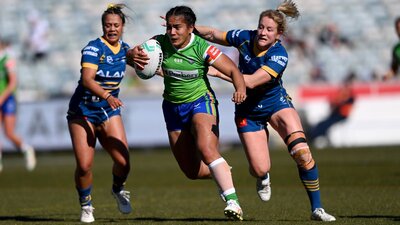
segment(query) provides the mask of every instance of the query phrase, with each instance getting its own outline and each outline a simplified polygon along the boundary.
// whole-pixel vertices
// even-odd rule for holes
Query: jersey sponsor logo
[[[288,60],[288,58],[284,56],[273,56],[270,58],[270,62],[271,61],[275,62],[284,67],[285,67]]]
[[[248,125],[247,120],[246,118],[237,117],[235,120],[236,124],[239,128],[242,128]]]
[[[187,80],[192,79],[198,77],[199,77],[198,71],[196,70],[178,70],[166,69],[165,71],[165,75],[171,77],[181,80]]]
[[[107,63],[112,64],[113,64],[113,60],[112,56],[107,56],[106,59],[107,59]]]
[[[103,70],[99,70],[96,74],[99,76],[109,78],[120,78],[124,77],[125,73],[124,71],[118,71],[112,74],[108,71],[104,72]]]
[[[83,50],[82,55],[86,55],[96,57],[98,56],[98,53],[91,51],[84,51]]]
[[[97,52],[99,51],[99,49],[93,46],[86,46],[84,49],[84,51],[88,51]]]
[[[96,57],[98,56],[99,48],[92,46],[87,46],[83,49],[82,54],[82,55],[86,55]]]

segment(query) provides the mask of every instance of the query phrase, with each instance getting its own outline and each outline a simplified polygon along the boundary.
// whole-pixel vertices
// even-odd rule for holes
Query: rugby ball
[[[134,66],[136,74],[137,74],[139,78],[144,79],[144,80],[152,78],[160,68],[163,60],[163,53],[160,45],[159,42],[153,39],[150,39],[141,44],[141,46],[143,50],[147,55],[150,59],[146,62],[149,64],[144,65],[144,66],[143,70],[140,69],[135,66]]]

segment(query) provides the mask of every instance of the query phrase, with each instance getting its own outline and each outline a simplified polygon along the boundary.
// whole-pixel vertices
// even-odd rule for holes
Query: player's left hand
[[[242,103],[246,100],[247,96],[245,92],[239,92],[237,91],[233,93],[232,101],[237,104],[241,104]]]
[[[119,99],[111,95],[111,96],[107,98],[107,101],[113,110],[118,109],[116,108],[122,107],[124,106],[123,102]]]

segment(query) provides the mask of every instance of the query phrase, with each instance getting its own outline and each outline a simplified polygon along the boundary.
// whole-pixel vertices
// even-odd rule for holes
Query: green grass
[[[245,220],[241,222],[226,221],[223,215],[224,204],[219,197],[214,183],[210,180],[193,181],[186,179],[179,169],[171,153],[167,150],[131,151],[132,172],[127,183],[127,189],[131,191],[134,211],[131,215],[122,215],[117,211],[115,202],[110,194],[111,182],[111,159],[102,151],[97,152],[95,157],[93,201],[94,201],[96,224],[190,224],[252,224],[290,225],[295,224],[317,224],[321,222],[309,221],[310,212],[308,199],[306,193],[299,180],[294,162],[284,150],[271,151],[272,163],[272,199],[266,203],[260,202],[255,191],[255,179],[248,174],[248,166],[243,152],[239,148],[222,153],[233,168],[232,172],[243,210]],[[330,149],[314,151],[314,157],[319,165],[322,200],[326,210],[336,216],[337,222],[332,223],[342,225],[400,224],[400,147],[393,147],[341,149]],[[15,154],[3,155],[4,169],[0,176],[0,224],[78,224],[79,212],[78,201],[73,181],[75,162],[71,151],[60,153],[43,153],[38,155],[38,168],[30,173],[25,170],[22,156]]]

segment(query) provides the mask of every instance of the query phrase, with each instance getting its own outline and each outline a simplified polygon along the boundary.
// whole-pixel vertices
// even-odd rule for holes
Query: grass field
[[[111,182],[111,159],[102,151],[97,152],[95,159],[93,201],[94,201],[96,224],[155,224],[159,225],[170,224],[239,224],[244,225],[269,224],[273,225],[312,224],[322,223],[308,220],[310,215],[308,198],[299,180],[294,162],[284,150],[271,151],[272,163],[272,199],[267,203],[260,202],[255,191],[255,179],[249,176],[244,153],[239,149],[233,149],[222,154],[233,167],[233,176],[244,213],[245,220],[241,222],[226,221],[223,214],[224,203],[218,197],[215,185],[211,180],[192,181],[184,178],[169,150],[131,151],[132,171],[127,184],[127,189],[131,191],[134,211],[131,215],[121,215],[117,210],[115,201],[110,194]],[[326,210],[336,216],[337,221],[332,223],[341,225],[400,224],[400,146],[394,147],[339,149],[330,149],[314,151],[314,157],[319,165],[322,200]],[[0,176],[0,224],[78,224],[80,210],[73,182],[74,160],[72,152],[62,152],[60,153],[42,153],[38,155],[38,168],[32,173],[25,171],[22,156],[15,154],[3,155],[4,169]]]

